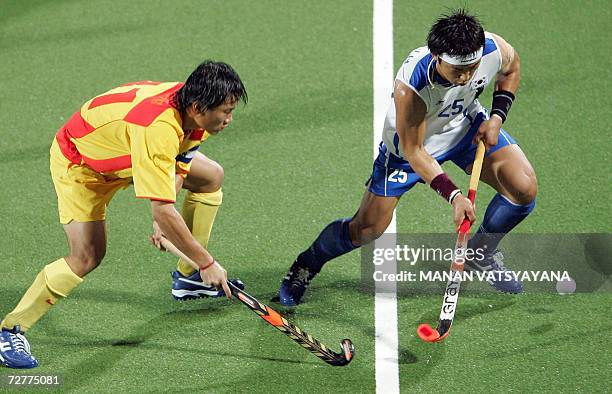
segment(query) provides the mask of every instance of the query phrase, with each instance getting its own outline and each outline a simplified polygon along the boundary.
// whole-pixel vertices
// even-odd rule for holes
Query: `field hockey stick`
[[[269,324],[273,326],[285,334],[325,362],[334,366],[344,366],[350,363],[354,357],[355,351],[353,343],[350,339],[342,339],[341,344],[342,353],[338,353],[333,351],[328,347],[295,325],[287,321],[282,315],[271,308],[237,287],[229,281],[227,283],[230,288],[232,294]],[[166,250],[187,262],[198,270],[197,264],[190,259],[166,238],[162,238],[161,244]]]
[[[424,341],[429,342],[437,342],[442,340],[448,336],[452,325],[457,306],[461,281],[461,274],[464,270],[465,254],[471,226],[470,221],[466,216],[460,226],[455,247],[454,259],[450,268],[450,277],[445,290],[442,306],[440,314],[438,327],[434,329],[427,323],[420,324],[417,329],[418,336]],[[468,200],[474,205],[477,190],[483,162],[485,150],[484,143],[479,141],[475,160],[473,165],[468,194]]]

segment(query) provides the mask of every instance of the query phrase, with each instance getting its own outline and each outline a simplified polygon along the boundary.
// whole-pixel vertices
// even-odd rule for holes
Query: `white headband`
[[[478,61],[482,56],[483,50],[483,46],[473,53],[469,54],[465,56],[452,56],[446,53],[439,55],[440,59],[452,65],[457,65],[461,66],[468,65],[472,64]]]

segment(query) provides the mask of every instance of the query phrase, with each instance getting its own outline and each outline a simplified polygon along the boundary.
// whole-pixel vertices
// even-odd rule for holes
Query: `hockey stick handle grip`
[[[188,264],[192,266],[195,270],[200,271],[201,267],[181,251],[170,241],[166,238],[162,236],[161,243],[162,247],[172,254],[188,263]],[[235,291],[239,289],[230,282],[232,281],[226,280],[225,282],[227,285],[230,292],[226,292],[226,296],[231,299],[230,294],[235,295]],[[219,285],[220,288],[223,285]]]
[[[472,173],[471,173],[468,197],[469,199],[470,193],[472,190],[474,193],[474,199],[477,190],[481,173],[483,162],[484,161],[485,147],[483,141],[479,139],[475,159],[472,168]],[[472,202],[474,201],[470,198]]]
[[[468,193],[468,198],[473,206],[475,201],[475,200],[483,163],[484,160],[485,148],[483,141],[479,140],[475,158],[472,168]],[[460,226],[459,231],[460,234],[465,234],[469,233],[471,226],[470,220],[466,217]]]

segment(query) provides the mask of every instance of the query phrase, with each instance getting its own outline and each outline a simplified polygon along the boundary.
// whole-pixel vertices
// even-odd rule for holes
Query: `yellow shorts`
[[[73,221],[84,222],[104,220],[107,207],[115,193],[120,189],[128,187],[131,182],[131,178],[125,178],[107,177],[86,166],[73,164],[62,154],[55,138],[50,151],[50,167],[52,178],[58,199],[58,206],[60,221],[63,225]]]

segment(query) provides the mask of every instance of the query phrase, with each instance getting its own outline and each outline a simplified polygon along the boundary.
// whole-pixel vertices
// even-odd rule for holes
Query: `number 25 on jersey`
[[[462,98],[463,99],[458,99],[453,102],[453,103],[448,105],[442,109],[442,110],[438,115],[438,117],[443,117],[448,118],[446,117],[454,116],[462,112],[464,108],[462,102],[465,100]]]

